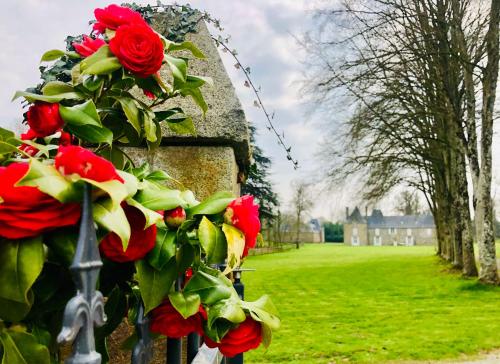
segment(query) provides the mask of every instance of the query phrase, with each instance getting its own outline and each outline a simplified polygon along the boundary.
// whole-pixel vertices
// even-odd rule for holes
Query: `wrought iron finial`
[[[149,326],[149,318],[144,315],[144,306],[142,300],[140,300],[137,314],[136,329],[139,339],[134,348],[132,352],[132,364],[148,364],[151,362],[153,354],[153,343],[150,335]]]
[[[101,364],[101,355],[95,349],[94,326],[102,326],[106,320],[106,316],[104,312],[104,301],[101,293],[95,289],[102,262],[100,258],[92,213],[91,186],[86,183],[84,189],[82,212],[79,235],[74,259],[70,267],[77,290],[76,295],[67,303],[63,318],[63,326],[57,338],[58,343],[64,343],[73,342],[73,354],[65,360],[65,364]]]

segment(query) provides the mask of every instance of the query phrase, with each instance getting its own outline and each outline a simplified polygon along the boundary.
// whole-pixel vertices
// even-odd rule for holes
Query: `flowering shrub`
[[[111,5],[103,9],[96,9],[93,33],[71,42],[67,50],[50,50],[41,57],[43,62],[54,62],[59,73],[36,88],[17,92],[15,98],[23,97],[27,104],[26,121],[30,129],[19,138],[7,130],[0,128],[0,353],[3,363],[33,362],[47,364],[59,361],[56,337],[60,329],[64,305],[74,293],[69,267],[75,251],[80,217],[83,185],[91,184],[93,216],[104,262],[98,284],[106,299],[107,323],[95,333],[98,346],[107,362],[105,341],[126,315],[133,318],[140,301],[151,320],[151,332],[177,338],[195,331],[203,336],[208,344],[231,356],[269,342],[271,330],[280,326],[276,311],[267,295],[254,302],[241,301],[226,275],[240,265],[242,259],[255,244],[260,227],[258,209],[251,196],[236,198],[230,193],[220,192],[199,203],[189,190],[177,190],[166,187],[170,177],[163,171],[150,169],[147,164],[135,166],[121,147],[145,144],[151,149],[160,145],[162,124],[178,132],[193,130],[192,118],[179,107],[159,109],[164,102],[179,97],[191,97],[204,113],[207,107],[200,89],[209,79],[188,74],[187,59],[174,56],[176,51],[184,50],[196,57],[204,56],[191,42],[174,43],[157,34],[137,12],[125,7]],[[223,273],[210,267],[225,262],[226,269]],[[159,72],[162,66],[170,71],[165,80]],[[182,284],[174,284],[179,277],[185,277]]]

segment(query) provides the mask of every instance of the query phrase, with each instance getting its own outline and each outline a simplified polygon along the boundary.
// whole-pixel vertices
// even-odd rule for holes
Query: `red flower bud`
[[[105,45],[106,43],[103,39],[97,38],[98,39],[93,39],[87,36],[88,35],[83,35],[83,39],[82,43],[73,42],[72,44],[75,49],[77,53],[84,57],[87,57],[91,55],[96,52],[99,48]]]
[[[34,138],[35,137],[45,137],[55,133],[57,131],[64,125],[64,122],[60,116],[59,111],[59,104],[55,103],[37,102],[28,109],[27,116],[27,122],[30,128],[28,132],[22,136],[25,140]]]
[[[207,319],[207,315],[201,304],[198,312],[186,319],[173,307],[168,299],[151,312],[151,323],[150,328],[151,332],[158,333],[171,338],[180,338],[189,334],[195,332],[201,335],[203,334],[203,322]]]
[[[174,229],[178,228],[186,219],[186,213],[184,209],[180,206],[176,208],[171,210],[165,211],[164,216],[164,220],[168,227]]]
[[[261,226],[259,218],[259,207],[256,203],[255,205],[253,196],[245,195],[232,201],[228,206],[224,215],[224,217],[227,223],[231,224],[241,231],[245,236],[245,247],[243,257],[247,256],[249,249],[254,248],[256,244],[256,240]]]
[[[32,157],[36,155],[37,154],[39,150],[36,148],[30,145],[22,143],[18,148],[20,150]]]

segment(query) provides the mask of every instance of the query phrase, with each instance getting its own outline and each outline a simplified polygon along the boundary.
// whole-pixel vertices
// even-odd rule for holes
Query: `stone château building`
[[[373,210],[369,217],[366,210],[365,217],[361,213],[357,206],[350,215],[348,207],[346,210],[346,220],[344,224],[344,244],[353,246],[368,245],[378,246],[387,245],[403,245],[407,246],[420,245],[433,245],[437,243],[436,232],[433,216],[429,214],[419,215],[393,216],[384,216],[381,210],[377,209]]]

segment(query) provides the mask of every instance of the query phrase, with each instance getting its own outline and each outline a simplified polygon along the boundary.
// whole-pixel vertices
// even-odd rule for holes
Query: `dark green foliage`
[[[253,149],[253,162],[249,169],[247,181],[242,186],[242,194],[249,194],[255,196],[260,206],[259,212],[261,219],[266,221],[269,223],[275,219],[279,202],[277,194],[274,192],[272,183],[269,180],[269,170],[271,166],[271,160],[263,154],[263,151],[256,144],[255,137],[256,129],[253,125],[249,125],[250,133],[250,139]]]
[[[339,223],[325,222],[323,225],[325,232],[325,241],[328,242],[343,242],[343,224]]]

